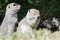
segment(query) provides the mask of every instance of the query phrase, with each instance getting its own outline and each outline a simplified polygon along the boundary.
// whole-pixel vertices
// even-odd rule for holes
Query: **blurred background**
[[[0,23],[1,23],[5,15],[6,8],[7,4],[14,2],[18,3],[18,4],[22,5],[20,12],[18,14],[18,20],[19,20],[25,16],[27,12],[30,8],[35,8],[39,10],[40,10],[41,14],[41,18],[45,18],[46,20],[46,18],[55,17],[60,17],[60,0],[0,0]]]

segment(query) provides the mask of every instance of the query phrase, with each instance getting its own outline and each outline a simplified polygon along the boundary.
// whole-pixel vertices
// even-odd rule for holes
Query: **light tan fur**
[[[6,12],[5,16],[1,25],[0,32],[1,32],[3,36],[8,36],[12,35],[13,31],[14,33],[15,24],[18,22],[17,17],[17,13],[19,10],[21,6],[22,5],[20,5],[16,3],[12,3],[8,4],[6,8]]]
[[[30,29],[35,29],[38,25],[40,21],[40,14],[39,10],[35,9],[30,9],[29,11],[28,9],[27,15],[19,22],[17,30],[18,32],[20,28],[23,34],[24,33],[30,33],[31,37],[32,35],[32,30]]]

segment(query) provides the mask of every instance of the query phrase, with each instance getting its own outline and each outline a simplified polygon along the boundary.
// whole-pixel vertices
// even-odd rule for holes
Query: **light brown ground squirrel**
[[[19,30],[23,33],[26,33],[26,34],[28,33],[29,34],[32,36],[32,29],[35,29],[38,25],[40,21],[40,13],[39,10],[36,9],[30,9],[30,10],[29,9],[26,16],[19,23],[18,25],[17,31],[19,31]],[[21,29],[21,30],[20,30]]]
[[[1,32],[3,36],[9,36],[14,32],[15,24],[18,22],[17,17],[17,13],[19,10],[21,6],[22,5],[20,5],[16,3],[11,3],[7,5],[6,10],[5,16],[1,25],[0,32]]]

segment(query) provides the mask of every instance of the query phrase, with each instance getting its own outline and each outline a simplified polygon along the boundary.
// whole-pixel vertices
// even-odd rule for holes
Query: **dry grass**
[[[50,33],[52,32],[46,29],[41,29],[39,30],[33,30],[34,36],[32,39],[29,35],[25,34],[22,34],[19,30],[19,32],[12,33],[14,34],[10,37],[8,39],[8,36],[5,40],[56,40],[60,40],[60,31],[57,31],[53,33]],[[3,37],[0,35],[0,40],[4,40]]]

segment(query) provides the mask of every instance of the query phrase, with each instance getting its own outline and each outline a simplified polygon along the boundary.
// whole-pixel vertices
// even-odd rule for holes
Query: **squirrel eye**
[[[33,19],[28,19],[31,20]]]
[[[16,4],[13,4],[13,6],[16,6]]]
[[[11,6],[7,7],[10,8],[10,7]]]

